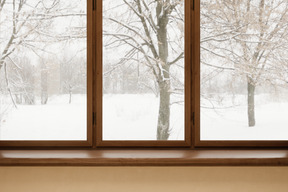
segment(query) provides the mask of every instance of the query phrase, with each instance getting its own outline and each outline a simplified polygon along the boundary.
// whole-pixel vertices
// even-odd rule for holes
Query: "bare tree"
[[[106,46],[126,46],[130,46],[129,54],[123,57],[120,63],[135,61],[146,67],[157,83],[157,87],[159,88],[159,98],[160,102],[158,115],[157,136],[157,140],[168,140],[170,133],[170,107],[171,101],[170,96],[175,91],[170,82],[174,80],[171,76],[171,68],[181,64],[182,69],[185,66],[181,63],[184,56],[183,47],[183,33],[179,27],[181,24],[183,28],[184,0],[158,0],[154,1],[150,0],[146,1],[142,0],[123,0],[120,6],[119,2],[115,4],[126,9],[127,11],[119,17],[112,16],[105,19],[106,25],[115,26],[114,30],[103,32],[106,37]],[[109,10],[107,10],[105,15],[109,15]]]
[[[52,21],[47,20],[46,16],[51,14],[56,11],[59,0],[54,0],[49,2],[44,0],[31,1],[27,0],[18,0],[20,1],[12,0],[2,0],[0,10],[0,15],[5,15],[6,20],[2,19],[1,22],[1,33],[4,35],[1,35],[1,44],[4,49],[0,49],[0,71],[3,66],[5,61],[13,52],[21,47],[32,49],[41,49],[41,47],[34,47],[38,46],[32,43],[36,41],[42,41],[39,39],[41,31],[49,25]]]
[[[70,19],[74,19],[76,21],[84,21],[78,18],[86,17],[85,8],[78,8],[86,5],[84,1],[79,5],[73,0],[69,1],[57,0],[1,0],[0,3],[0,71],[4,66],[11,64],[14,66],[7,66],[8,68],[18,70],[9,72],[13,73],[14,79],[16,73],[21,73],[19,69],[14,67],[20,64],[16,62],[11,62],[11,57],[14,57],[13,54],[26,53],[31,60],[33,54],[41,58],[44,63],[44,60],[51,57],[55,57],[53,52],[49,46],[60,42],[69,43],[77,39],[86,38],[86,23],[84,22],[77,25],[71,25],[65,29],[65,33],[59,29],[59,25],[57,23],[67,21]],[[45,70],[42,71],[43,84],[45,80]],[[41,57],[42,53],[46,53],[47,58]],[[32,61],[30,62],[25,62],[29,65]],[[47,86],[44,90],[48,90]],[[21,87],[16,88],[21,90]],[[8,73],[7,76],[11,76]]]
[[[279,85],[285,82],[282,75],[283,71],[282,65],[287,65],[285,57],[281,57],[286,54],[287,47],[288,27],[287,23],[288,19],[288,3],[284,0],[224,0],[201,0],[201,36],[202,65],[215,70],[218,74],[224,71],[231,71],[235,75],[241,76],[245,79],[247,86],[248,126],[255,126],[255,90],[257,86],[268,84]],[[209,62],[209,57],[215,58],[213,63]],[[283,79],[277,81],[274,79]]]
[[[8,74],[9,74],[9,78],[7,78],[7,81],[9,81],[9,87],[6,89],[12,93],[14,97],[11,96],[12,100],[13,100],[15,96],[15,102],[18,104],[28,104],[30,105],[35,104],[35,85],[36,71],[35,66],[31,65],[30,62],[29,58],[25,57],[20,57],[20,56],[16,58],[11,58],[10,62],[5,63],[5,67],[7,67],[8,68],[4,71]]]
[[[73,57],[73,58],[68,60],[64,57],[64,58],[60,59],[60,75],[61,81],[60,79],[62,93],[69,94],[69,103],[70,105],[72,101],[72,97],[73,93],[85,93],[86,91],[86,63],[84,59],[82,58],[77,58]]]

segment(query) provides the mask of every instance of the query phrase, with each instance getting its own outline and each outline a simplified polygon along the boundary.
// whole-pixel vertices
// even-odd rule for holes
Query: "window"
[[[97,35],[98,39],[102,43],[103,51],[102,59],[97,60],[98,73],[103,75],[97,81],[98,88],[97,90],[96,113],[102,111],[102,115],[97,119],[98,141],[102,145],[111,145],[120,141],[124,145],[147,145],[152,146],[156,143],[163,146],[186,145],[190,138],[189,130],[190,126],[190,81],[191,75],[189,34],[190,30],[190,1],[173,1],[169,2],[161,1],[130,1],[104,0],[101,6],[103,11],[96,15],[103,18],[103,23],[96,26],[102,29],[102,34]],[[102,52],[102,48],[96,52]]]
[[[286,48],[288,35],[287,30],[287,4],[283,1],[273,0],[267,1],[263,0],[231,1],[223,1],[201,0],[200,5],[200,25],[200,36],[195,37],[200,40],[200,46],[196,47],[200,50],[200,70],[198,69],[200,76],[200,83],[200,88],[197,89],[196,94],[200,94],[198,101],[197,111],[200,116],[200,122],[198,115],[197,134],[197,141],[199,145],[221,146],[263,146],[261,145],[272,146],[287,145],[288,136],[287,105],[287,73]]]
[[[51,0],[31,0],[23,1],[7,0],[0,2],[0,105],[0,143],[4,145],[18,145],[22,146],[29,145],[43,145],[48,146],[61,145],[65,146],[76,145],[88,145],[91,138],[92,121],[91,123],[92,109],[88,106],[92,103],[91,96],[91,46],[88,42],[91,38],[91,10],[87,9],[87,0],[75,1]]]
[[[0,68],[0,146],[27,147],[31,146],[104,148],[102,147],[171,147],[186,148],[209,147],[252,147],[287,146],[286,115],[287,72],[286,51],[288,13],[284,1],[276,0],[271,1],[259,0],[235,1],[213,0],[85,0],[78,1],[52,0],[17,1],[0,1],[0,49],[1,53]]]
[[[101,1],[83,0],[79,7],[79,2],[56,0],[22,1],[18,2],[12,1],[1,1],[1,15],[13,19],[9,20],[1,19],[1,26],[3,31],[11,32],[11,43],[8,36],[3,35],[1,45],[3,69],[2,94],[3,108],[0,143],[4,146],[104,146],[119,141],[128,146],[134,145],[145,146],[189,146],[191,141],[190,132],[190,122],[191,110],[190,105],[191,95],[190,91],[191,71],[190,40],[191,20],[190,1],[160,2],[147,1],[123,2],[109,0]],[[26,57],[22,59],[20,53]]]

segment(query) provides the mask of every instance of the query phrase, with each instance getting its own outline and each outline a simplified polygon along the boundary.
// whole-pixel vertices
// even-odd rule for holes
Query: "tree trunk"
[[[170,95],[169,91],[170,87],[170,83],[166,81],[162,81],[164,82],[159,83],[160,93],[160,102],[158,116],[157,135],[157,140],[166,140],[169,138],[170,132],[169,134],[170,128]]]
[[[72,100],[72,92],[70,90],[69,95],[69,104],[71,104]]]
[[[42,62],[41,60],[41,104],[43,105],[47,104],[48,98],[48,73],[46,65],[43,60]]]
[[[69,104],[73,103],[72,102],[72,87],[73,86],[69,85]]]
[[[247,88],[248,94],[248,123],[249,127],[251,127],[255,126],[255,106],[254,102],[255,90],[255,86],[252,81],[253,80],[248,79],[247,87],[248,89]]]
[[[167,30],[167,26],[169,19],[168,14],[168,10],[164,11],[166,9],[162,6],[165,6],[163,2],[158,1],[156,10],[156,14],[158,19],[158,24],[157,35],[159,54],[159,60],[158,64],[159,68],[158,80],[160,96],[160,102],[158,115],[157,136],[157,140],[168,140],[170,133],[170,126],[169,128],[170,120],[170,67],[167,62],[168,54],[168,47]]]
[[[8,64],[4,63],[4,69],[6,82],[7,88],[8,91],[12,102],[15,108],[17,109],[17,106],[13,97],[12,94],[9,83],[8,73],[7,69],[7,65]],[[1,67],[0,69],[1,71]]]

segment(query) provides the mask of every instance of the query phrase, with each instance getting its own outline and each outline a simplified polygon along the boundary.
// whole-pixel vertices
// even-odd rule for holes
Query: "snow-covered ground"
[[[232,105],[232,99],[226,97],[222,104],[214,105],[215,109],[203,108],[201,110],[201,140],[288,140],[288,100],[284,98],[277,99],[268,95],[263,94],[255,96],[255,115],[256,125],[253,127],[248,127],[247,100],[245,95],[239,95],[234,98],[234,108]],[[202,103],[207,103],[207,101]]]
[[[19,105],[17,109],[11,110],[0,126],[0,139],[3,140],[86,140],[86,100],[84,95],[73,95],[72,100],[72,104],[68,104],[69,99],[67,94],[63,96],[56,96],[49,98],[48,105]],[[122,95],[105,95],[103,103],[103,136],[104,140],[156,140],[156,131],[158,112],[159,99],[151,94],[139,95],[126,94]],[[183,105],[173,104],[171,115],[171,135],[170,140],[184,140],[184,118],[183,120],[184,109]]]
[[[47,105],[43,105],[39,104],[35,105],[18,105],[18,109],[13,108],[2,122],[0,129],[0,139],[3,140],[86,140],[86,126],[87,120],[86,104],[86,100],[85,96],[81,95],[73,95],[72,100],[72,104],[68,104],[69,100],[69,95],[64,95],[62,96],[54,96],[50,98]]]
[[[225,98],[221,104],[214,103],[215,109],[205,108],[201,108],[201,140],[288,140],[288,101],[284,99],[271,101],[266,95],[257,95],[255,99],[256,103],[255,113],[256,115],[256,127],[248,127],[246,99],[245,95],[239,95],[234,98],[234,103],[231,98]],[[73,95],[72,104],[68,104],[68,95],[56,96],[49,98],[48,105],[18,105],[18,109],[11,109],[9,113],[2,121],[0,128],[0,140],[86,140],[86,134],[87,115],[86,108],[86,99],[84,95]],[[136,95],[131,94],[117,95],[108,95],[104,95],[103,108],[103,136],[104,140],[155,140],[157,123],[159,99],[152,94]],[[171,110],[171,133],[170,140],[184,140],[184,109],[183,105],[173,104]]]
[[[136,95],[130,94],[125,94],[121,95],[105,95],[103,105],[103,140],[156,140],[157,128],[158,113],[159,103],[159,98],[157,98],[151,94]],[[171,109],[171,113],[170,124],[171,130],[169,140],[184,140],[184,106],[180,104],[173,104]],[[175,101],[175,98],[170,99]]]

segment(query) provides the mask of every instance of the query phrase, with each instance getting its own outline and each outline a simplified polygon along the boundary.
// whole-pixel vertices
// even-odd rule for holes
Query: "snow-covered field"
[[[63,96],[54,96],[50,98],[47,105],[18,105],[18,109],[10,109],[9,114],[2,120],[0,128],[0,140],[86,140],[86,99],[84,95],[73,95],[72,104],[68,104],[68,95]],[[267,96],[257,95],[255,99],[256,103],[255,113],[256,115],[256,127],[248,127],[247,118],[246,95],[235,97],[235,106],[230,105],[229,98],[221,104],[227,107],[221,107],[214,105],[215,109],[205,108],[201,108],[201,140],[288,140],[288,100],[275,100],[272,102],[267,102]],[[151,94],[138,95],[128,94],[122,95],[104,95],[103,112],[103,140],[155,140],[157,123],[159,99]],[[184,109],[183,105],[173,104],[171,110],[171,133],[170,140],[184,140]]]
[[[63,96],[56,96],[49,98],[48,105],[19,105],[17,109],[12,109],[2,123],[0,127],[0,139],[3,140],[86,140],[86,100],[84,95],[73,95],[72,100],[72,104],[68,104],[69,99],[67,94]],[[159,99],[152,95],[138,95],[126,94],[124,95],[105,95],[103,103],[103,136],[104,140],[156,140],[156,131],[158,112]],[[184,140],[184,132],[183,105],[173,104],[171,116],[171,140]]]
[[[43,105],[39,104],[35,105],[18,105],[18,109],[13,108],[2,122],[0,129],[0,139],[3,140],[86,140],[86,118],[87,114],[86,109],[86,100],[85,96],[81,95],[73,95],[72,100],[72,104],[68,104],[69,98],[67,94],[62,96],[54,96],[50,98],[47,105]]]
[[[156,140],[157,126],[158,114],[159,102],[159,98],[157,98],[151,94],[136,95],[130,94],[126,94],[122,95],[104,95],[103,112],[103,140]],[[170,124],[171,130],[169,140],[184,140],[184,106],[177,104],[173,104],[171,109],[171,113]]]
[[[253,127],[248,127],[247,100],[245,95],[239,95],[234,98],[234,108],[232,105],[231,98],[224,98],[223,105],[215,105],[215,109],[201,108],[201,140],[288,140],[288,98],[283,97],[279,99],[274,99],[277,97],[273,97],[264,94],[255,96],[255,115],[256,125]]]

